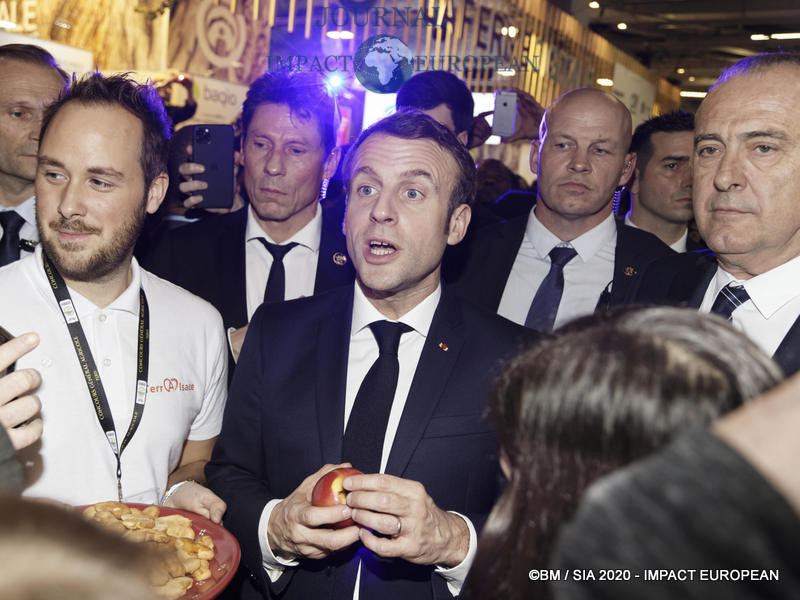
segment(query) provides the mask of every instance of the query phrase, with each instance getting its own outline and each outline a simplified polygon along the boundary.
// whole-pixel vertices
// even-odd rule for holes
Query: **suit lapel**
[[[773,356],[774,359],[782,368],[787,377],[792,375],[800,370],[800,317],[798,317],[783,339],[780,345]]]
[[[712,261],[704,258],[693,266],[692,272],[688,272],[683,276],[674,279],[668,293],[668,298],[674,300],[674,304],[682,305],[699,309],[709,285],[715,274],[717,269],[716,261]]]
[[[421,438],[440,399],[463,346],[465,338],[461,324],[462,318],[460,308],[451,295],[443,292],[424,345],[394,440],[386,467],[386,473],[401,476]]]
[[[226,326],[240,327],[248,323],[247,314],[246,270],[245,247],[246,243],[245,236],[248,206],[232,214],[230,219],[225,224],[225,232],[219,236],[220,243],[217,248],[217,271],[220,275],[220,311],[226,321]]]
[[[353,290],[351,286],[348,291],[335,295],[327,313],[320,318],[321,323],[317,340],[315,368],[309,370],[309,374],[316,382],[316,398],[319,438],[324,463],[337,463],[341,461],[347,369],[353,306]]]
[[[346,245],[342,230],[342,211],[322,207],[322,227],[314,289],[314,293],[318,294],[336,287],[354,282],[354,271],[346,250]]]

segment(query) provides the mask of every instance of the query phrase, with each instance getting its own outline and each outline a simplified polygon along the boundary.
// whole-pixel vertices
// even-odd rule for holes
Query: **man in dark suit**
[[[630,148],[637,155],[636,168],[630,184],[631,207],[624,217],[625,224],[650,232],[678,253],[706,249],[703,244],[694,240],[689,234],[688,224],[692,218],[691,158],[694,141],[694,115],[683,111],[674,111],[649,119],[635,128]]]
[[[333,174],[339,159],[339,149],[335,147],[334,104],[319,78],[309,73],[265,73],[251,85],[242,109],[243,147],[239,157],[249,204],[242,209],[226,215],[213,215],[169,233],[153,250],[145,261],[152,271],[202,297],[218,308],[229,331],[234,357],[238,354],[250,317],[263,300],[272,302],[315,294],[353,281],[354,273],[346,253],[344,237],[341,232],[342,213],[334,208],[323,209],[318,202],[323,180]]]
[[[459,242],[466,233],[475,186],[473,160],[451,132],[421,113],[396,113],[364,131],[344,162],[348,196],[345,224],[348,249],[357,271],[356,285],[311,298],[262,307],[254,316],[231,388],[223,431],[208,472],[213,488],[229,502],[225,525],[240,539],[244,562],[266,596],[293,599],[319,598],[366,599],[448,598],[458,593],[473,556],[477,533],[498,493],[497,441],[483,417],[487,395],[503,359],[532,338],[530,333],[497,316],[465,306],[440,285],[440,265],[445,246]],[[347,506],[312,507],[310,493],[318,478],[344,460],[367,473],[346,478]],[[338,530],[326,527],[350,517],[356,524]],[[394,342],[386,342],[387,330],[394,331]],[[392,375],[383,370],[388,362],[394,364]]]
[[[716,256],[682,255],[654,263],[644,274],[631,300],[636,303],[676,304],[721,314],[763,347],[790,374],[800,369],[800,194],[797,167],[800,163],[800,118],[792,103],[800,89],[800,55],[792,53],[761,54],[743,59],[725,71],[697,111],[693,160],[693,206],[699,232]]]
[[[653,235],[615,222],[612,210],[613,191],[627,181],[634,169],[636,156],[628,152],[631,136],[631,118],[628,109],[614,96],[593,88],[581,88],[560,96],[548,108],[542,121],[539,139],[532,142],[531,169],[538,167],[538,193],[535,204],[529,212],[477,231],[464,256],[452,253],[446,264],[445,279],[456,281],[461,296],[514,321],[539,330],[546,330],[599,308],[622,302],[641,270],[653,260],[673,252]],[[533,194],[511,192],[515,205],[534,200]]]

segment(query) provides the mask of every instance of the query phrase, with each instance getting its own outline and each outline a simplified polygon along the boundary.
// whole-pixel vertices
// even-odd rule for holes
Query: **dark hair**
[[[800,67],[800,53],[796,52],[781,51],[777,52],[766,52],[743,58],[739,60],[732,65],[723,69],[716,83],[710,89],[712,90],[721,84],[735,76],[756,72],[761,72],[774,67],[785,65]]]
[[[472,127],[474,108],[474,101],[471,93],[465,82],[452,73],[445,71],[424,71],[416,74],[412,77],[399,89],[396,99],[396,109],[414,108],[420,110],[429,110],[443,103],[451,110],[456,135],[464,130],[470,132]]]
[[[288,72],[279,71],[264,73],[250,85],[242,109],[242,142],[246,139],[251,121],[258,107],[263,104],[283,104],[288,106],[292,115],[306,121],[313,119],[318,129],[326,155],[333,150],[336,140],[336,107],[334,101],[327,93],[323,79],[317,73],[307,72]]]
[[[168,144],[170,138],[171,124],[161,99],[153,85],[136,83],[128,74],[104,76],[99,73],[90,73],[74,83],[57,101],[46,108],[43,118],[40,139],[43,140],[48,127],[58,111],[71,101],[86,105],[102,105],[119,106],[138,118],[142,125],[142,144],[140,150],[140,162],[144,175],[145,193],[155,177],[167,170]]]
[[[346,190],[349,196],[353,161],[359,147],[371,136],[381,134],[406,139],[431,139],[452,156],[458,168],[455,184],[451,192],[448,204],[448,219],[460,204],[473,204],[476,191],[476,178],[474,161],[465,146],[461,144],[452,132],[432,118],[416,110],[405,110],[393,114],[375,123],[361,133],[348,151],[343,164],[343,174]]]
[[[629,151],[637,153],[637,166],[643,169],[652,156],[653,148],[651,139],[653,134],[660,132],[670,133],[694,130],[694,115],[688,112],[677,110],[650,119],[637,126],[633,134]]]
[[[58,64],[50,53],[45,49],[35,45],[27,44],[8,44],[0,46],[0,59],[16,60],[19,61],[51,68],[61,77],[65,87],[69,85],[69,76]]]
[[[624,309],[576,320],[550,335],[515,360],[495,384],[489,415],[513,474],[486,523],[464,597],[509,600],[547,596],[546,586],[528,581],[528,570],[546,568],[559,525],[571,518],[583,491],[596,479],[663,446],[677,434],[693,426],[707,426],[711,421],[777,384],[783,378],[779,367],[754,343],[718,317],[701,314],[688,308]]]

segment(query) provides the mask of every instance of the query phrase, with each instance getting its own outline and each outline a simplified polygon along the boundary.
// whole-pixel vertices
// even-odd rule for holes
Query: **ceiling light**
[[[626,23],[625,22],[621,22],[616,25],[617,29],[622,30],[626,30],[628,27]]]
[[[696,80],[695,76],[691,76],[688,78],[689,82],[694,82]]]
[[[678,67],[677,69],[676,67],[676,73],[679,74],[685,74],[686,70],[682,67]]]
[[[767,35],[763,34],[752,34],[749,38],[753,41],[763,41],[768,40],[771,38]]]
[[[771,39],[784,40],[796,39],[800,39],[800,31],[795,33],[781,33],[771,34],[770,37]]]
[[[685,91],[681,90],[680,93],[680,97],[689,98],[705,98],[708,92]]]
[[[512,26],[508,26],[508,36],[512,38],[516,36],[519,31],[516,27]]]
[[[596,81],[597,84],[604,87],[610,87],[614,85],[614,83],[612,79],[604,78],[598,78]]]
[[[588,3],[589,8],[595,9],[599,9],[600,7],[600,5],[598,1],[593,0]]]
[[[504,26],[501,29],[501,33],[503,36],[507,36],[509,32],[509,31],[508,27]]]
[[[340,39],[340,32],[335,30],[331,30],[326,33],[326,36],[332,39]]]
[[[352,39],[355,37],[354,36],[353,32],[349,31],[340,31],[339,34],[339,38],[342,39]]]
[[[514,69],[497,69],[497,74],[504,77],[510,77],[515,75],[515,73],[516,73]]]

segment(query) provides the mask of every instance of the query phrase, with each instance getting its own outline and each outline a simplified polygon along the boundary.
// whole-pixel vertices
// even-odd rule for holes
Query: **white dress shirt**
[[[679,253],[683,253],[687,252],[688,230],[688,226],[684,231],[683,235],[679,239],[673,243],[669,244],[670,248]],[[637,229],[642,229],[630,220],[630,211],[626,216],[624,221],[626,225],[633,227]]]
[[[720,290],[730,282],[743,285],[751,299],[735,309],[732,314],[732,324],[760,346],[768,355],[772,356],[800,313],[800,257],[797,257],[771,270],[745,281],[738,280],[731,274],[719,266],[707,289],[700,307],[701,312],[709,313]]]
[[[617,228],[612,214],[592,229],[567,243],[563,241],[545,227],[536,217],[532,208],[527,224],[525,234],[505,287],[497,313],[523,326],[536,292],[550,270],[551,262],[548,254],[555,246],[572,246],[578,254],[564,266],[564,289],[554,324],[555,328],[573,319],[593,313],[601,294],[612,281],[616,248]]]
[[[399,320],[414,329],[401,336],[398,350],[399,372],[396,390],[386,430],[379,472],[384,472],[410,389],[431,323],[441,296],[441,285],[436,290]],[[379,354],[378,344],[369,326],[373,321],[388,320],[368,301],[357,282],[355,288],[346,382],[344,432],[359,389],[364,378]],[[285,560],[275,556],[270,547],[267,532],[267,527],[271,512],[282,499],[272,499],[266,506],[259,521],[258,530],[264,568],[272,581],[276,581],[283,572],[284,568],[299,565],[298,560]],[[474,558],[477,546],[477,533],[471,521],[463,515],[450,511],[464,519],[470,531],[469,549],[466,558],[458,565],[448,569],[438,567],[434,570],[446,580],[450,591],[455,596],[459,593]],[[359,600],[360,570],[359,566],[353,598]]]
[[[39,240],[38,230],[36,224],[35,197],[33,195],[19,205],[15,207],[0,206],[0,212],[10,210],[17,212],[25,221],[20,230],[19,235],[21,240],[27,240],[37,244]],[[19,258],[23,258],[31,254],[33,250],[21,249]],[[0,240],[3,234],[2,226],[0,226]]]
[[[322,227],[322,212],[318,203],[313,219],[296,233],[280,244],[295,242],[299,245],[294,247],[285,255],[283,260],[285,271],[285,300],[313,295],[317,268]],[[270,243],[277,243],[267,235],[257,222],[251,206],[248,210],[245,240],[247,314],[249,322],[255,310],[262,304],[269,274],[273,259],[271,254],[257,238],[263,238]]]

